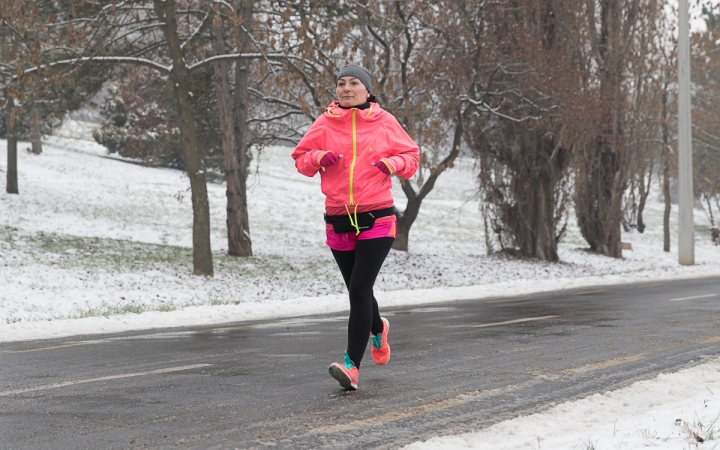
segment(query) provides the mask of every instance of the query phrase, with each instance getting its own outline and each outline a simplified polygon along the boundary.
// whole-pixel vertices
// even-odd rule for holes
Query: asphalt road
[[[0,344],[0,449],[128,449],[151,448],[222,449],[275,447],[298,449],[395,448],[422,438],[476,430],[509,418],[546,409],[556,403],[620,387],[668,371],[676,371],[720,356],[720,278],[572,290],[511,298],[488,299],[382,310],[390,322],[391,361],[385,366],[374,366],[368,352],[361,368],[358,392],[343,391],[327,373],[328,363],[341,358],[345,342],[346,314],[232,324],[220,327],[202,327]]]

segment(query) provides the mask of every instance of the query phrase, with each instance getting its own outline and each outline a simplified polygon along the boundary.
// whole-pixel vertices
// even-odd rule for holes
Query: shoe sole
[[[353,384],[351,378],[342,370],[338,364],[331,364],[328,369],[329,374],[336,380],[338,381],[341,386],[345,389],[352,390],[357,390],[357,384]]]

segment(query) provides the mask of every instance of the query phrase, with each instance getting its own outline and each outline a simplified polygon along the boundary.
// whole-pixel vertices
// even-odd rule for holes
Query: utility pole
[[[678,260],[681,265],[694,265],[694,230],[693,211],[694,207],[691,114],[690,81],[689,13],[688,6],[688,0],[679,0],[678,73],[679,92],[678,97],[678,186],[679,190],[678,207],[679,211],[678,224]]]

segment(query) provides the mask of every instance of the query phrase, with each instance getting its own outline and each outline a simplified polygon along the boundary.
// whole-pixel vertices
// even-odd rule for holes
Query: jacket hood
[[[346,109],[339,106],[339,101],[335,101],[326,107],[324,115],[331,119],[342,120],[350,118],[353,108]],[[361,117],[366,121],[372,121],[379,120],[386,112],[380,106],[380,105],[374,102],[370,102],[370,107],[363,110],[357,110],[357,114],[356,117]]]

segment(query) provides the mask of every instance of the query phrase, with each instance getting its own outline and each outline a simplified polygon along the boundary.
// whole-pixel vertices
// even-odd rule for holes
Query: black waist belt
[[[371,229],[374,225],[375,219],[394,215],[394,207],[383,209],[354,214],[350,213],[346,215],[330,215],[324,214],[324,219],[327,224],[331,224],[335,233],[359,232]]]

